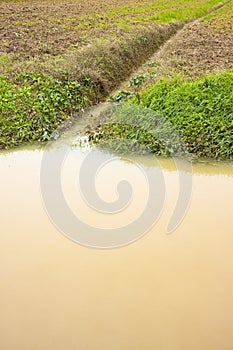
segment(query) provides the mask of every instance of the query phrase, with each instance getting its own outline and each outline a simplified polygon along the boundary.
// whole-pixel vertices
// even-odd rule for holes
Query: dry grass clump
[[[97,96],[105,97],[113,90],[125,79],[130,75],[133,70],[143,64],[154,51],[160,47],[162,43],[175,34],[176,31],[182,27],[182,24],[178,22],[171,23],[145,29],[138,30],[134,36],[130,35],[125,35],[124,38],[115,39],[111,41],[98,40],[93,44],[86,47],[79,52],[69,54],[62,63],[62,69],[68,73],[70,78],[79,80],[88,75],[96,87]]]

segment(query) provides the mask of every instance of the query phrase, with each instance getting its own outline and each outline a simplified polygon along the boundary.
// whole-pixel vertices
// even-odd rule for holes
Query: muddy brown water
[[[44,150],[28,149],[0,154],[1,221],[0,270],[0,350],[45,350],[49,349],[64,350],[110,350],[148,349],[167,350],[232,350],[233,346],[233,209],[233,163],[199,163],[193,165],[193,192],[189,209],[183,221],[173,234],[166,235],[165,228],[177,196],[177,173],[172,160],[159,160],[166,185],[167,195],[162,214],[154,227],[139,240],[122,248],[105,250],[88,248],[73,242],[60,233],[50,220],[42,203],[40,187],[40,168]],[[130,177],[136,193],[126,215],[122,212],[105,220],[106,227],[119,226],[139,215],[145,202],[146,184],[144,177],[135,165],[117,157],[102,173],[96,184],[103,199],[110,202],[114,196],[110,179]],[[92,216],[90,207],[81,206],[77,188],[77,170],[87,152],[75,147],[67,158],[62,177],[63,186],[66,199],[74,212],[87,222],[91,219],[95,226],[102,225],[104,214],[95,212]],[[152,157],[148,156],[142,161],[148,166],[154,166]],[[135,159],[139,164],[142,158]]]

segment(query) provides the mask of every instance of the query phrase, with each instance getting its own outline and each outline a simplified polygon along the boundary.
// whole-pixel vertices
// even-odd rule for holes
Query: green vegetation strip
[[[119,141],[121,139],[123,145],[125,140],[135,140],[130,144],[142,144],[147,147],[150,152],[161,155],[179,156],[183,154],[185,145],[188,154],[194,157],[216,159],[229,160],[233,160],[233,71],[229,70],[224,72],[198,79],[195,81],[182,81],[176,78],[169,80],[162,79],[156,84],[143,91],[140,95],[140,105],[148,108],[148,113],[142,109],[141,116],[139,111],[136,116],[137,118],[137,125],[143,125],[146,127],[135,127],[135,116],[131,114],[136,110],[130,108],[131,112],[126,108],[125,113],[120,113],[120,120],[109,121],[96,130],[94,137],[93,139],[93,133],[89,138],[100,145],[110,144],[112,140],[118,140],[119,151],[122,151]],[[165,143],[158,141],[164,139],[166,131],[172,142]],[[159,124],[155,119],[156,114],[161,116]],[[134,98],[133,102],[138,104],[138,98]],[[172,137],[172,129],[167,125],[172,125],[174,132]],[[150,114],[149,110],[153,110],[155,112]],[[178,133],[179,137],[175,137]]]
[[[17,80],[14,84],[6,78],[0,76],[0,148],[5,149],[29,142],[36,141],[46,141],[50,139],[53,132],[64,119],[73,112],[79,110],[85,105],[87,91],[89,91],[89,83],[88,79],[83,79],[82,83],[75,81],[70,81],[66,79],[60,80],[47,75],[28,73],[21,73],[17,75]]]

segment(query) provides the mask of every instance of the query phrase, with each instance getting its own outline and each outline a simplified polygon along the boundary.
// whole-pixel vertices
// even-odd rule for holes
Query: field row
[[[164,1],[160,0],[153,1],[117,0],[110,1],[96,0],[90,0],[86,1],[75,1],[69,2],[59,1],[55,3],[50,1],[0,2],[0,56],[6,53],[15,55],[17,60],[20,60],[31,57],[47,55],[59,55],[71,50],[76,50],[92,42],[94,38],[98,38],[107,39],[119,37],[124,33],[128,33],[132,34],[135,28],[144,27],[153,24],[157,24],[176,20],[184,22],[207,14],[209,10],[218,5],[219,0],[184,0],[174,1],[168,0]]]

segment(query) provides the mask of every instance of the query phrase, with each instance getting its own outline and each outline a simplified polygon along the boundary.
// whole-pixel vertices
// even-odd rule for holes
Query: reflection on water
[[[233,350],[233,261],[232,257],[233,237],[232,220],[233,176],[232,163],[194,164],[193,193],[190,208],[181,225],[172,235],[165,235],[166,225],[171,214],[177,197],[177,175],[172,160],[160,159],[160,165],[163,171],[167,192],[166,203],[159,221],[149,233],[136,242],[123,248],[106,251],[86,248],[74,243],[59,233],[50,221],[43,207],[40,191],[40,167],[43,151],[33,150],[0,154],[1,225],[0,310],[0,342],[2,350],[82,349],[89,350],[119,349],[194,350]],[[65,197],[75,214],[87,221],[92,220],[93,225],[119,226],[139,215],[146,200],[147,193],[145,180],[134,164],[118,159],[103,171],[96,184],[103,200],[112,201],[115,195],[111,185],[119,178],[127,176],[133,183],[135,195],[126,212],[117,217],[105,217],[103,213],[92,213],[79,196],[77,184],[77,173],[80,163],[85,156],[81,150],[76,149],[69,153],[62,176]],[[150,156],[136,159],[149,167],[155,163]]]

